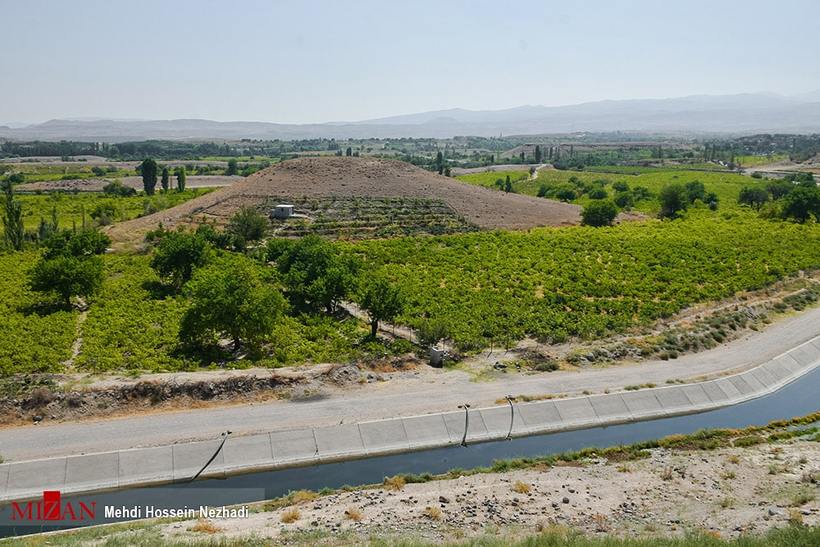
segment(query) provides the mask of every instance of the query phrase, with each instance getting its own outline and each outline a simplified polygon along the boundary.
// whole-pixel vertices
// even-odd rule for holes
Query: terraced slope
[[[110,227],[110,235],[117,242],[138,242],[146,232],[161,223],[167,228],[204,219],[224,223],[242,206],[252,206],[266,212],[273,202],[290,200],[299,204],[312,199],[316,200],[361,198],[386,203],[404,203],[408,200],[425,200],[442,204],[452,210],[460,225],[469,225],[484,229],[526,229],[538,226],[576,225],[580,220],[580,207],[530,196],[502,193],[464,183],[432,173],[403,162],[382,159],[347,157],[311,157],[285,161],[255,174],[230,186],[166,211]],[[355,216],[346,220],[355,221]]]

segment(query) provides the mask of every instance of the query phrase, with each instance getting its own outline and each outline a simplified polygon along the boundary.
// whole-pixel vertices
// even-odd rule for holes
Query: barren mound
[[[574,205],[533,197],[496,191],[455,181],[400,161],[369,158],[343,157],[311,157],[285,161],[250,176],[230,186],[156,214],[112,226],[109,233],[116,242],[138,241],[145,232],[162,224],[167,228],[205,218],[224,223],[242,206],[253,206],[265,210],[278,202],[310,203],[315,204],[323,200],[359,200],[362,204],[372,200],[394,204],[412,203],[422,208],[449,208],[463,224],[485,229],[525,229],[533,227],[577,224],[580,220],[580,208]],[[346,220],[355,221],[356,210],[347,208],[345,214],[355,216]],[[303,216],[311,221],[309,212]]]

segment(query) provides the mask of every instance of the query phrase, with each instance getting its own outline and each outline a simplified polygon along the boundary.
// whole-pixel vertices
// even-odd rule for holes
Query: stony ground
[[[619,463],[592,459],[573,465],[490,474],[483,474],[403,486],[400,490],[378,489],[352,491],[309,499],[279,509],[254,513],[248,518],[207,522],[188,521],[160,525],[164,539],[201,538],[205,532],[217,539],[252,537],[270,538],[277,543],[353,542],[379,537],[405,537],[437,542],[496,534],[526,535],[555,526],[568,527],[590,534],[613,534],[619,536],[672,536],[698,530],[729,539],[742,533],[759,534],[771,528],[799,522],[809,525],[820,525],[820,491],[816,482],[820,471],[820,444],[814,441],[798,441],[793,443],[706,451],[682,452],[656,449],[648,459]]]

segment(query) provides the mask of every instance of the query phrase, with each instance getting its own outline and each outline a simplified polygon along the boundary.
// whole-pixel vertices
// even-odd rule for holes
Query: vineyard
[[[180,192],[159,193],[153,196],[138,195],[129,197],[111,197],[101,193],[82,193],[18,194],[15,198],[22,204],[25,229],[36,229],[42,218],[50,222],[55,209],[59,226],[63,228],[71,228],[73,224],[81,227],[84,215],[89,226],[96,220],[101,219],[103,224],[136,218],[144,215],[163,210],[208,193],[212,189],[194,189]]]
[[[282,197],[268,200],[260,209],[269,214],[278,203],[294,204],[295,217],[285,220],[273,220],[274,234],[281,237],[295,237],[311,234],[355,239],[370,237],[389,237],[426,234],[440,235],[474,231],[478,228],[465,220],[442,200],[415,198],[372,198],[350,197],[308,198],[293,199]]]
[[[584,185],[600,186],[605,192],[607,197],[614,197],[617,192],[612,186],[623,182],[631,189],[642,188],[647,190],[649,196],[656,196],[665,185],[676,183],[683,184],[693,181],[703,182],[706,192],[713,192],[718,196],[721,210],[731,210],[738,209],[737,199],[741,189],[746,186],[762,185],[765,183],[737,173],[720,172],[682,171],[684,170],[615,166],[612,170],[623,171],[622,173],[542,169],[535,180],[529,180],[526,176],[517,180],[513,179],[513,191],[524,194],[536,196],[543,187],[552,188],[570,187],[575,188]],[[461,180],[491,188],[497,188],[492,177],[481,175],[469,175],[457,177]],[[635,200],[634,209],[643,212],[652,214],[657,213],[659,206],[657,199]],[[569,200],[582,206],[589,202],[587,195]]]
[[[820,227],[762,221],[749,214],[699,211],[686,221],[628,223],[609,229],[581,228],[538,229],[527,232],[497,232],[452,236],[363,242],[350,248],[405,288],[410,300],[401,321],[417,328],[430,321],[445,325],[455,343],[463,350],[482,348],[493,342],[513,342],[527,336],[557,343],[573,336],[589,338],[622,331],[672,314],[693,303],[724,298],[738,291],[759,288],[797,270],[820,267]]]

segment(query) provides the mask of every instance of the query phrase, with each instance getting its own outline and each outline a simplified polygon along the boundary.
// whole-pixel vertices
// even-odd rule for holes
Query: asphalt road
[[[757,365],[820,334],[820,308],[814,308],[780,321],[763,331],[754,333],[714,349],[668,361],[649,361],[636,364],[589,368],[574,372],[563,371],[534,375],[510,375],[502,380],[491,382],[471,382],[466,373],[446,372],[417,380],[379,382],[355,389],[348,393],[309,401],[282,401],[141,415],[76,423],[43,424],[0,430],[0,454],[6,461],[25,460],[214,438],[227,429],[240,434],[353,422],[397,416],[406,416],[456,409],[457,405],[467,402],[477,406],[488,406],[508,394],[554,394],[587,390],[595,392],[650,382],[662,386],[667,380],[694,378]]]

